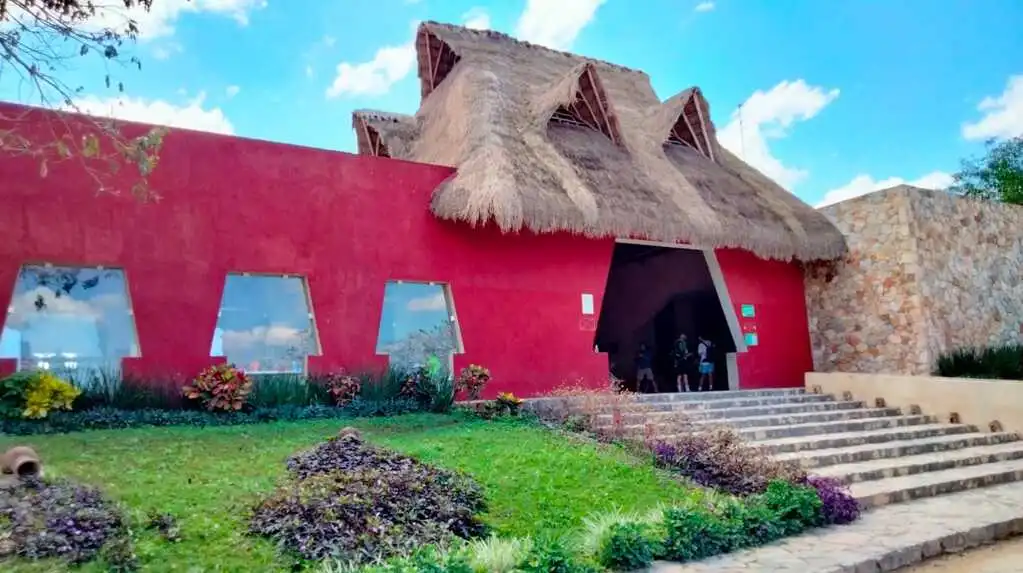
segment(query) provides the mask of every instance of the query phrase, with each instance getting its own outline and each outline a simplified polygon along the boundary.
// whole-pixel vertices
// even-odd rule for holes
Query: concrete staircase
[[[982,431],[973,425],[943,423],[933,416],[920,413],[906,414],[897,408],[871,407],[860,401],[838,399],[834,396],[805,393],[803,389],[764,390],[640,395],[620,404],[604,406],[594,421],[598,429],[613,430],[635,438],[670,439],[673,433],[722,425],[731,426],[754,445],[787,462],[800,465],[812,474],[837,478],[849,485],[852,494],[868,509],[900,502],[1021,480],[1023,476],[1023,441],[1017,433]]]

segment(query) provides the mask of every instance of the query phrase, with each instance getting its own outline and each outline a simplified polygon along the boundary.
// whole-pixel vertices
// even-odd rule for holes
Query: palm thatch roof
[[[360,153],[452,166],[458,171],[435,191],[431,207],[436,216],[480,225],[493,222],[504,231],[571,232],[594,237],[616,237],[687,243],[701,247],[737,247],[766,258],[805,261],[839,258],[847,249],[842,234],[821,214],[719,145],[708,105],[699,88],[690,88],[661,103],[644,72],[520,42],[503,34],[426,21],[419,27],[416,40],[422,101],[415,116],[356,110],[353,119]]]

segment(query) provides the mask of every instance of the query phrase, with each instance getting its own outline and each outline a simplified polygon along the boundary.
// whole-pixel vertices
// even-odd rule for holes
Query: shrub
[[[509,392],[505,392],[498,395],[495,401],[499,408],[511,415],[518,415],[520,409],[524,401],[513,394]]]
[[[659,442],[652,446],[658,465],[677,472],[704,486],[715,488],[736,495],[748,495],[765,491],[770,481],[779,480],[799,481],[806,475],[799,469],[774,460],[762,451],[747,444],[737,432],[729,428],[718,428],[707,432],[683,432],[670,442]]]
[[[188,399],[198,401],[207,411],[239,411],[245,406],[248,396],[252,390],[252,383],[242,370],[238,369],[233,364],[219,364],[208,367],[201,372],[191,384],[183,388],[183,395]]]
[[[824,525],[837,525],[851,523],[860,517],[861,509],[859,503],[851,494],[848,489],[838,479],[815,476],[810,476],[805,480],[804,484],[814,488],[822,504],[821,511],[821,517]]]
[[[31,559],[58,558],[74,564],[92,560],[120,538],[119,549],[105,556],[117,566],[130,570],[134,558],[124,517],[117,507],[107,501],[99,490],[64,482],[46,483],[34,480],[0,489],[0,558],[15,556]]]
[[[485,386],[491,379],[491,375],[489,370],[482,366],[474,364],[462,369],[456,381],[455,387],[459,391],[465,391],[470,399],[475,400],[479,398]]]
[[[775,480],[770,482],[765,492],[759,496],[758,502],[761,502],[775,514],[777,521],[786,535],[792,535],[823,524],[822,509],[822,502],[818,495],[816,490],[810,487],[796,485],[782,480]]]
[[[296,455],[287,461],[291,479],[255,508],[250,523],[251,532],[269,537],[279,545],[307,559],[318,560],[333,556],[359,563],[407,555],[416,548],[431,544],[444,544],[454,536],[466,539],[483,535],[486,530],[478,516],[485,508],[484,496],[478,485],[465,475],[435,468],[408,457],[363,444],[359,438],[349,435],[329,440],[312,450]]]
[[[362,385],[359,377],[341,372],[329,374],[323,378],[322,383],[327,390],[333,402],[339,406],[344,406],[350,403],[359,395]]]
[[[732,550],[763,545],[785,537],[784,528],[778,523],[776,513],[761,500],[757,496],[744,499],[733,498],[717,503],[716,512],[725,522],[727,534],[728,548]]]
[[[636,522],[624,522],[611,525],[601,541],[598,557],[599,564],[609,569],[630,571],[648,567],[660,550],[660,543],[655,537],[656,532],[650,525]]]
[[[6,418],[26,418],[39,419],[46,418],[53,410],[70,410],[73,402],[82,392],[49,372],[39,371],[31,372],[18,372],[0,380],[0,415]]]
[[[664,512],[664,527],[666,534],[662,556],[675,561],[687,561],[701,559],[729,551],[734,545],[734,530],[731,525],[705,505],[692,504],[694,505],[669,508]]]
[[[534,543],[519,564],[517,571],[523,573],[596,573],[596,568],[579,560],[566,546],[561,540],[550,538],[545,538]]]
[[[952,377],[1023,380],[1023,345],[1017,344],[1004,345],[980,348],[962,348],[940,355],[936,364],[935,374],[939,376]]]
[[[449,551],[442,551],[431,545],[417,550],[407,557],[392,558],[383,564],[371,566],[361,569],[365,573],[475,573],[466,552],[461,550]]]

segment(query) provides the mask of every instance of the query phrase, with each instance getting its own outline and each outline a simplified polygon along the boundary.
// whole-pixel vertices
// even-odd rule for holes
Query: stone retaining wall
[[[939,354],[955,348],[1017,342],[1023,329],[1023,208],[961,198],[942,192],[901,186],[820,209],[846,235],[851,253],[835,265],[807,267],[806,293],[815,367],[817,371],[907,374],[931,374]]]

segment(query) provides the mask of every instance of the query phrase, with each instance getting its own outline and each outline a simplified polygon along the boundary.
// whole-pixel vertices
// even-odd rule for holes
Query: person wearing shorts
[[[684,392],[692,388],[690,386],[696,379],[695,372],[693,366],[695,357],[690,350],[686,336],[683,332],[676,341],[673,351],[674,372],[676,378],[677,392]]]
[[[653,364],[653,358],[652,353],[646,344],[641,344],[636,358],[637,376],[637,389],[642,393],[646,386],[645,381],[648,381],[654,393],[658,392],[657,387],[652,368]]]
[[[699,376],[698,389],[701,391],[710,391],[713,387],[713,380],[714,366],[710,352],[712,344],[706,337],[700,336],[697,352],[699,358],[698,369]]]

